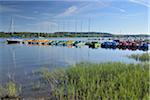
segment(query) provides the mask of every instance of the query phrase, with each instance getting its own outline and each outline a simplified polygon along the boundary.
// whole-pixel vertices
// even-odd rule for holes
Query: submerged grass
[[[132,58],[138,61],[150,61],[150,54],[148,53],[145,53],[141,54],[133,54],[127,57]]]
[[[60,70],[52,72],[49,72],[48,69],[45,69],[40,72],[45,81],[49,84],[52,89],[52,96],[60,100],[68,99],[71,100],[100,100],[104,99],[121,100],[127,99],[136,100],[140,99],[148,100],[149,96],[149,68],[148,64],[133,64],[113,63],[92,64],[90,63],[79,63],[65,70]]]

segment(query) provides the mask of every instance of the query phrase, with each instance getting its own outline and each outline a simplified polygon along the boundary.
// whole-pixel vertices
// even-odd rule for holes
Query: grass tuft
[[[138,61],[143,61],[141,62],[146,61],[150,61],[150,54],[148,53],[145,53],[141,54],[133,54],[127,57],[132,58]]]

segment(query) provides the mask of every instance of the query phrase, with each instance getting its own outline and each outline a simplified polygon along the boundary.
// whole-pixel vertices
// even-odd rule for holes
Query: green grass
[[[6,87],[7,91],[7,95],[11,97],[14,97],[12,96],[16,97],[17,95],[17,87],[15,83],[10,81],[11,82],[8,82]]]
[[[0,85],[0,97],[4,96],[6,91],[5,88]]]
[[[45,69],[40,72],[45,81],[47,82],[52,89],[52,96],[60,100],[104,100],[142,100],[140,99],[148,100],[149,94],[149,68],[148,64],[133,64],[113,63],[92,64],[90,63],[81,63],[70,67],[68,69],[62,70],[57,70],[53,72],[51,72],[47,69]]]
[[[148,53],[145,53],[141,54],[133,54],[127,57],[132,58],[138,61],[150,61],[150,54]]]
[[[14,97],[18,97],[19,93],[21,92],[21,88],[19,88],[19,86],[15,83],[13,81],[9,81],[8,84],[7,82],[5,86],[1,86],[0,84],[0,97],[4,97],[2,98],[8,97],[9,98]]]

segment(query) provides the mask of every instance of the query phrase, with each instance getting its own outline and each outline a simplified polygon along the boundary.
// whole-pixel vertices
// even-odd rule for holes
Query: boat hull
[[[14,44],[21,43],[23,41],[19,39],[7,39],[7,44]]]

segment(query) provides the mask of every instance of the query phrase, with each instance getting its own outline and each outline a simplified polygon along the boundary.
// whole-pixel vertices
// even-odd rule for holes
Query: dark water
[[[19,44],[7,45],[6,43],[2,43],[7,39],[0,39],[1,43],[0,44],[0,83],[5,83],[11,75],[17,82],[24,84],[29,82],[27,81],[32,81],[32,80],[29,76],[32,72],[39,69],[43,67],[46,67],[50,69],[51,70],[58,68],[62,68],[67,66],[70,65],[81,62],[92,62],[96,63],[107,62],[116,62],[133,63],[137,63],[135,60],[127,58],[127,55],[141,53],[145,52],[143,51],[138,51],[140,50],[134,51],[128,50],[124,50],[114,49],[116,50],[99,48],[97,49],[92,49],[85,46],[80,48],[73,48],[54,46],[35,46],[23,45]],[[54,38],[50,40],[68,40],[68,38],[67,38]],[[75,38],[71,39],[69,38],[71,40],[87,40],[87,38]]]

